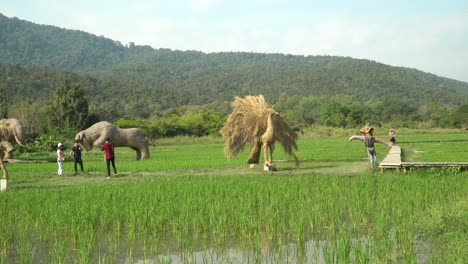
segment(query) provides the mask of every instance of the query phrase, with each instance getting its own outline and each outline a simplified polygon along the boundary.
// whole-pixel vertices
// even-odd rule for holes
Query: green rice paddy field
[[[85,172],[74,176],[72,158],[65,162],[65,177],[58,179],[55,153],[34,162],[23,156],[7,164],[10,175],[8,189],[0,194],[0,262],[5,263],[468,263],[468,171],[459,168],[415,169],[403,173],[391,170],[368,172],[366,151],[361,141],[348,142],[346,136],[304,136],[298,141],[300,166],[296,168],[293,161],[283,153],[279,144],[274,156],[278,171],[272,172],[263,171],[262,165],[252,168],[245,164],[249,151],[231,161],[226,160],[220,140],[207,139],[205,143],[182,140],[178,143],[157,142],[148,161],[134,161],[135,153],[127,148],[117,148],[116,153],[117,176],[106,181],[104,155],[98,150],[84,153]],[[468,133],[463,131],[439,134],[429,132],[422,134],[398,135],[404,161],[453,161],[468,162]],[[377,150],[379,161],[384,158],[389,149],[379,144]],[[386,139],[385,135],[376,136]]]

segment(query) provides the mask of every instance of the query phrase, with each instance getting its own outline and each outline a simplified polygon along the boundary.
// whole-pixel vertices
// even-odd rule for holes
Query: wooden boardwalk
[[[385,168],[395,169],[399,170],[402,166],[401,157],[401,150],[400,146],[394,145],[390,150],[386,157],[380,162],[379,166],[380,167],[382,172]]]
[[[382,171],[385,169],[394,169],[398,170],[402,168],[406,171],[407,168],[430,167],[459,167],[468,168],[468,162],[401,162],[401,147],[394,145],[390,150],[386,157],[380,162],[379,167]]]
[[[468,162],[403,162],[402,161],[401,166],[404,169],[414,167],[459,167],[468,168]]]

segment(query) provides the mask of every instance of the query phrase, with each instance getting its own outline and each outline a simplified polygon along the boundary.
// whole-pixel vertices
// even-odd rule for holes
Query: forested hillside
[[[75,30],[68,30],[52,26],[36,24],[16,18],[10,18],[0,15],[0,86],[13,109],[23,101],[48,98],[60,84],[66,81],[79,85],[89,100],[90,110],[102,119],[113,121],[119,118],[133,119],[162,116],[169,110],[191,105],[224,106],[236,96],[262,94],[272,103],[292,117],[295,122],[301,122],[301,126],[320,122],[327,125],[351,126],[364,121],[389,122],[393,119],[407,122],[424,121],[428,110],[447,113],[468,103],[468,83],[462,82],[407,68],[389,66],[374,61],[332,56],[296,56],[281,54],[238,53],[232,52],[207,54],[195,51],[176,51],[168,49],[154,49],[148,46],[139,46],[132,43],[125,45],[117,41]],[[337,103],[350,108],[350,102],[360,109],[337,109],[332,111],[341,111],[345,119],[353,113],[360,115],[349,122],[327,123],[324,113],[331,111],[329,106]],[[305,106],[318,98],[320,103],[313,106],[315,113],[312,118]],[[395,118],[391,113],[389,105],[396,102]],[[292,103],[292,107],[283,107]],[[446,120],[444,124],[452,123]]]

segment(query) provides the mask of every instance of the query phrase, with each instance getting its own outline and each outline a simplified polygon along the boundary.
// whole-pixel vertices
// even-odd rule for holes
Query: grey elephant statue
[[[23,146],[26,138],[26,130],[22,123],[17,119],[12,118],[8,119],[0,119],[0,140],[3,141],[9,142],[10,144],[7,149],[4,150],[4,159],[8,159],[13,158],[13,151],[15,150],[14,145],[17,144]]]
[[[130,128],[122,129],[106,121],[96,123],[85,130],[78,132],[75,137],[75,142],[78,142],[82,147],[88,151],[95,147],[100,148],[107,138],[109,138],[114,147],[122,147],[124,146],[129,147],[136,151],[136,159],[139,160],[148,159],[150,156],[149,147],[149,143],[146,137],[136,128]]]

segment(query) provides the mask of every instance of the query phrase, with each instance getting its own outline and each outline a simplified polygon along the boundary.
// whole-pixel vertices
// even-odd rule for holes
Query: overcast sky
[[[237,51],[268,53],[281,53],[299,55],[333,55],[368,59],[391,65],[414,68],[446,77],[468,82],[468,1],[446,0],[437,1],[425,0],[397,0],[389,1],[367,0],[360,1],[270,0],[126,0],[0,0],[0,13],[8,17],[16,17],[39,24],[53,25],[63,28],[80,30],[119,41],[125,45],[132,41],[137,45],[149,45],[155,48],[167,48],[175,50],[194,50],[206,52]]]

